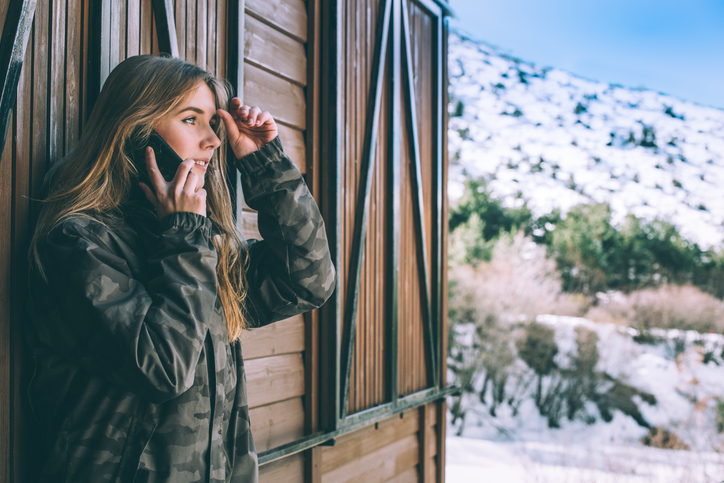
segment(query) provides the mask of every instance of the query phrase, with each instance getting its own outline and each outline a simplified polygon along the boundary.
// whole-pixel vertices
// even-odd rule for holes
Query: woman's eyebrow
[[[197,107],[192,106],[188,106],[188,107],[183,108],[178,111],[179,114],[187,111],[191,111],[195,112],[199,114],[204,114],[205,112],[204,110]]]

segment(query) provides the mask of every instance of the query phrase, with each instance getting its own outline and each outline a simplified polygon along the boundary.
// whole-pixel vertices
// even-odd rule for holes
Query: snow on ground
[[[566,444],[514,442],[498,442],[448,435],[446,442],[446,482],[451,483],[673,483],[718,483],[724,480],[724,455],[714,452],[693,452],[666,450],[656,448],[582,444],[578,441]]]
[[[646,447],[640,441],[649,431],[621,412],[615,412],[613,420],[607,423],[600,418],[593,404],[587,412],[598,417],[590,424],[580,418],[570,421],[562,417],[560,429],[550,429],[533,402],[532,392],[524,396],[517,413],[507,403],[498,407],[496,418],[490,415],[489,404],[482,404],[477,394],[467,394],[464,400],[468,410],[462,435],[458,436],[459,425],[448,425],[446,480],[452,483],[481,482],[607,482],[724,482],[724,436],[718,431],[716,415],[717,405],[724,401],[724,337],[716,334],[700,334],[692,332],[653,330],[652,335],[659,338],[655,344],[641,344],[633,341],[637,331],[610,324],[601,324],[578,318],[545,315],[537,320],[555,328],[555,337],[559,350],[556,361],[561,368],[566,366],[568,357],[575,349],[575,327],[582,325],[597,332],[600,359],[596,367],[636,388],[654,395],[657,403],[652,406],[637,398],[639,410],[650,424],[673,432],[690,446],[690,450],[672,450]],[[712,357],[708,364],[703,363],[705,352]]]

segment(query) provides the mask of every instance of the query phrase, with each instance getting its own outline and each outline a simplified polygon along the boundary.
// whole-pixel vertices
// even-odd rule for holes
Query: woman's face
[[[216,105],[212,90],[204,83],[200,83],[195,91],[191,92],[178,108],[160,119],[153,128],[183,160],[192,159],[196,162],[192,170],[203,179],[214,151],[220,145],[220,141],[214,131],[215,124],[220,122],[216,113]]]

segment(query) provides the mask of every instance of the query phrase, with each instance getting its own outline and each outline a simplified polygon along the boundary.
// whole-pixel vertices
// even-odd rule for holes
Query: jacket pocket
[[[141,457],[156,428],[156,423],[149,421],[134,418],[130,426],[126,443],[121,458],[118,469],[117,476],[115,480],[118,483],[125,483],[134,482],[138,471]]]

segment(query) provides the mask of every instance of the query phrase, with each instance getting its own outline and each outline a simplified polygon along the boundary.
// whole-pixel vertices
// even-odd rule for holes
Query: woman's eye
[[[183,120],[183,122],[190,124],[195,124],[196,119],[195,117],[191,117]]]

